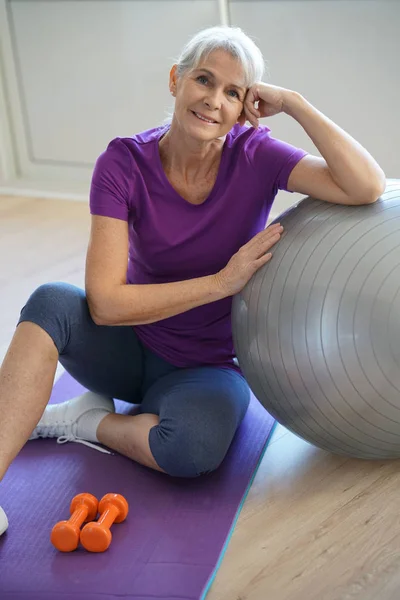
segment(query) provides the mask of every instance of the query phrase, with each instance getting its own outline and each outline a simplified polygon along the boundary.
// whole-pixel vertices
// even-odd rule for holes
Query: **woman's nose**
[[[220,95],[217,91],[216,92],[208,93],[204,100],[204,102],[210,110],[213,110],[221,108],[222,102]]]

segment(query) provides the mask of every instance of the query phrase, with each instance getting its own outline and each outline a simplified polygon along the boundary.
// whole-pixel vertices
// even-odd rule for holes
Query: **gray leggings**
[[[59,360],[66,371],[88,390],[132,403],[141,405],[141,412],[159,415],[159,424],[151,429],[149,436],[150,449],[158,465],[170,475],[181,477],[195,477],[215,470],[223,461],[237,429],[247,410],[250,397],[250,391],[245,379],[231,368],[204,366],[193,368],[180,368],[170,364],[152,352],[142,344],[131,326],[100,326],[95,324],[90,315],[84,291],[69,284],[56,282],[42,285],[34,291],[21,311],[20,322],[29,321],[38,325],[50,335],[59,352]]]

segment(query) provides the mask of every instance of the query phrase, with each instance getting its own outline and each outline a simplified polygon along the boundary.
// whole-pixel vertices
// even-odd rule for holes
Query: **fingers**
[[[261,113],[256,105],[259,101],[258,97],[256,97],[254,93],[249,93],[246,98],[244,104],[244,108],[246,116],[249,121],[254,127],[258,127],[259,123],[258,120],[261,116]]]
[[[278,228],[283,229],[283,228],[279,222],[270,225],[265,229],[262,231],[272,230]]]
[[[280,223],[276,223],[276,224],[271,225],[265,229],[255,236],[262,240],[266,240],[269,238],[278,234],[280,235],[283,231],[283,228]]]
[[[268,249],[279,240],[283,231],[283,227],[282,227],[279,222],[268,227],[254,236],[244,247],[248,249],[251,253],[255,253],[260,255],[265,253],[267,249]]]
[[[268,229],[267,227],[268,232],[265,237],[268,239],[268,237],[273,238],[280,238],[283,231],[283,227],[279,224],[277,224]]]
[[[275,244],[279,241],[280,237],[280,233],[278,232],[274,234],[267,239],[262,242],[261,245],[261,253],[263,253],[267,250],[268,250]]]
[[[245,99],[246,102],[250,104],[255,102],[258,101],[259,97],[258,95],[258,91],[255,86],[252,86],[247,92]]]
[[[256,261],[257,265],[257,269],[259,268],[270,261],[272,257],[272,253],[270,252],[263,255]]]
[[[246,103],[246,109],[248,113],[256,118],[260,117],[260,111],[251,103]]]
[[[249,106],[246,106],[245,109],[245,113],[247,117],[248,120],[253,127],[257,128],[259,124],[258,122],[258,118],[254,112],[250,110]]]
[[[283,227],[278,223],[270,226],[255,236],[252,241],[254,240],[255,244],[255,249],[258,253],[260,257],[275,244],[280,240],[281,234],[283,231]]]

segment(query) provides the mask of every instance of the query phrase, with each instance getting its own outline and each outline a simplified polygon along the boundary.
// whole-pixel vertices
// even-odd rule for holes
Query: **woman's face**
[[[170,77],[170,90],[176,98],[174,115],[174,119],[187,134],[205,141],[224,136],[234,126],[242,112],[244,100],[247,90],[244,84],[244,74],[241,65],[228,53],[223,50],[217,50],[212,53],[193,70],[186,73],[179,79],[176,75],[176,64],[172,67]],[[209,121],[202,120],[201,115]]]

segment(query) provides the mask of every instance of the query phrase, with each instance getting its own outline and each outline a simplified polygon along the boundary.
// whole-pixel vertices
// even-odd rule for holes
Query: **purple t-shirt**
[[[265,227],[272,203],[279,189],[286,190],[288,178],[293,168],[307,153],[303,150],[272,137],[268,127],[261,126],[257,129],[236,124],[226,136],[216,182],[208,198],[200,205],[191,204],[181,197],[167,179],[159,154],[159,141],[170,125],[165,125],[142,132],[132,137],[114,139],[96,161],[90,191],[90,213],[128,221],[129,230],[129,259],[127,273],[127,284],[157,284],[185,280],[215,274],[226,265],[235,252]],[[180,367],[215,365],[235,368],[231,324],[231,296],[150,324],[134,326],[134,330],[144,345],[173,365]]]

